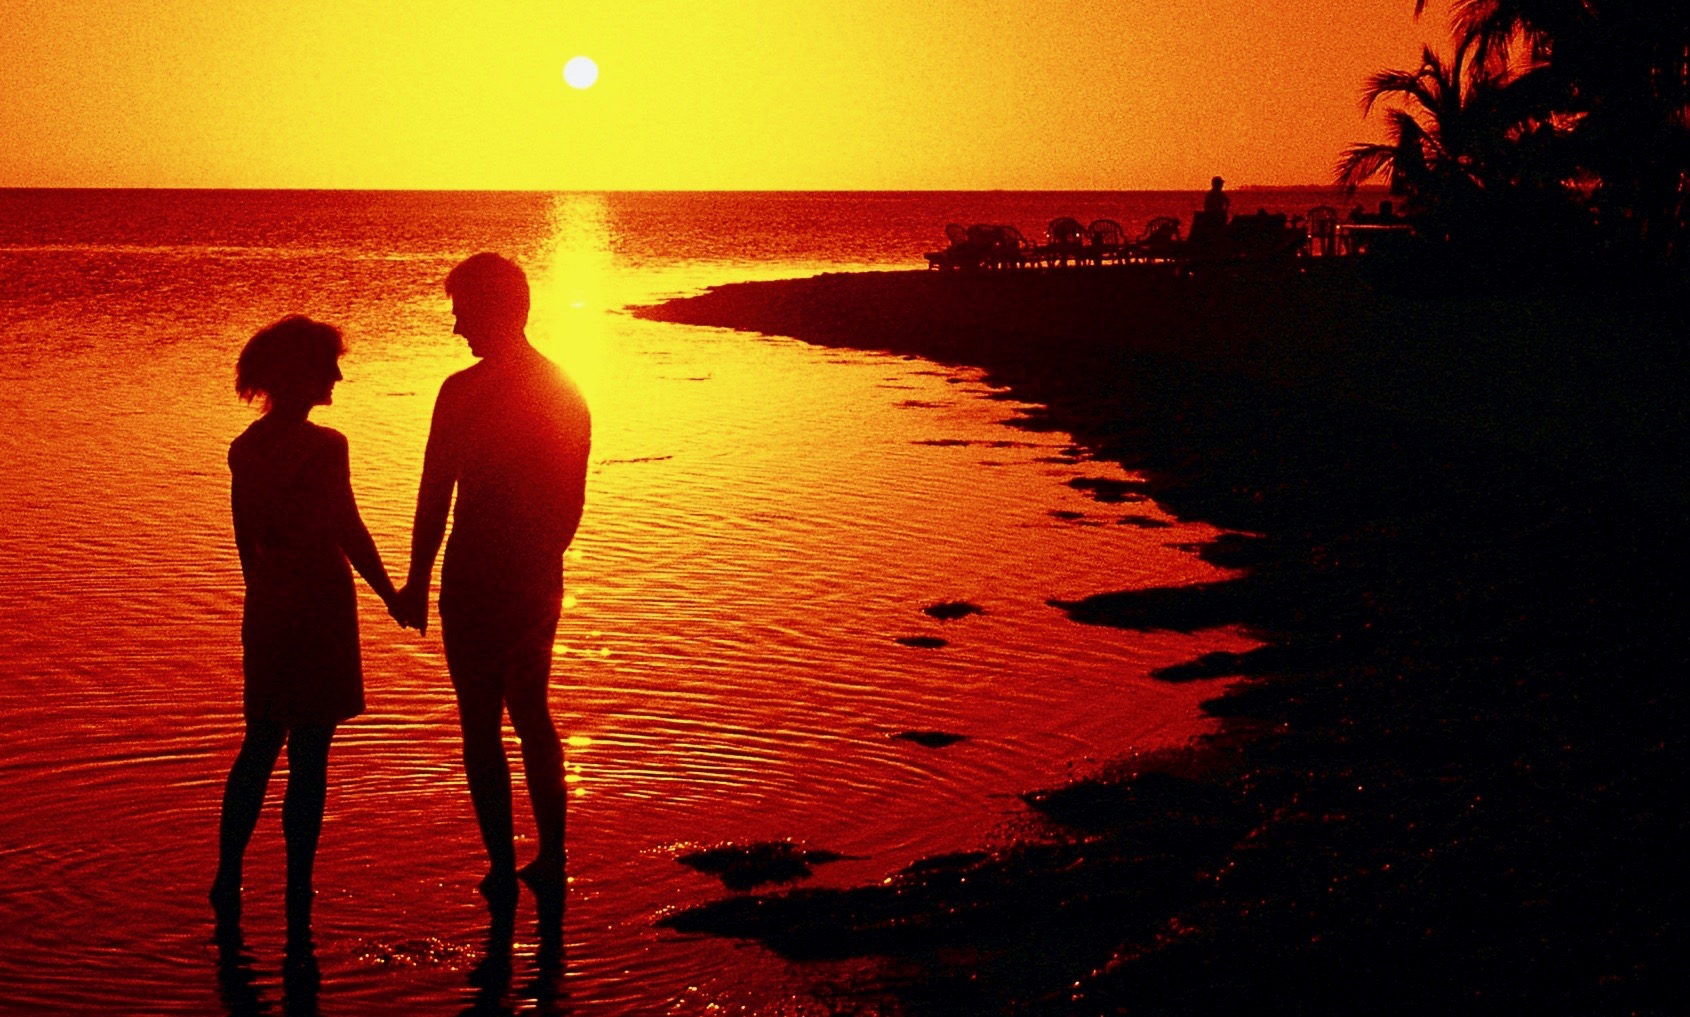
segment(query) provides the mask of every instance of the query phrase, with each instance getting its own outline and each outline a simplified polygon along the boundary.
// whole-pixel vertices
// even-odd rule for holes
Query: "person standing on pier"
[[[563,886],[566,807],[561,743],[550,713],[548,691],[553,645],[562,601],[562,560],[582,517],[591,428],[588,406],[568,375],[533,347],[525,336],[530,300],[527,277],[515,263],[485,251],[461,262],[445,279],[458,334],[481,361],[445,379],[435,404],[418,495],[408,581],[397,597],[399,620],[421,631],[426,630],[431,573],[452,510],[452,525],[441,571],[440,614],[448,668],[457,698],[468,785],[490,868],[481,890],[489,899],[508,898],[516,889],[510,770],[500,736],[506,709],[520,741],[527,787],[538,833],[538,854],[519,874],[537,889]]]
[[[1230,205],[1230,197],[1222,192],[1223,178],[1216,176],[1212,179],[1211,188],[1205,195],[1202,209],[1194,214],[1188,240],[1193,248],[1210,256],[1224,254]]]
[[[1225,181],[1219,176],[1214,176],[1211,182],[1211,189],[1205,194],[1203,213],[1224,227],[1228,218],[1230,206],[1230,198],[1222,190]]]

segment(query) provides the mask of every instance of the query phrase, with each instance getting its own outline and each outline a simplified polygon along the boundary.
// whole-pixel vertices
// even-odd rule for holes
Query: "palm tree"
[[[1540,100],[1533,69],[1519,75],[1496,63],[1480,59],[1482,37],[1470,33],[1459,39],[1452,60],[1446,61],[1428,46],[1423,49],[1421,66],[1415,71],[1389,70],[1372,75],[1363,91],[1363,111],[1370,114],[1381,101],[1401,99],[1386,115],[1387,142],[1354,144],[1343,155],[1337,168],[1339,182],[1349,190],[1385,174],[1393,193],[1407,197],[1410,210],[1420,213],[1424,224],[1444,232],[1471,216],[1486,202],[1520,186],[1522,176],[1516,152],[1534,125],[1534,105]]]
[[[1493,69],[1523,60],[1538,66],[1542,121],[1556,126],[1552,143],[1538,146],[1565,180],[1582,179],[1590,183],[1590,206],[1613,244],[1654,261],[1690,261],[1690,4],[1682,0],[1452,0],[1455,28],[1460,38],[1472,40],[1476,60]],[[1427,0],[1415,0],[1417,15]]]

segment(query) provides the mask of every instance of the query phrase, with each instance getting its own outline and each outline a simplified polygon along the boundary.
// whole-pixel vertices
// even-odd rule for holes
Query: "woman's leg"
[[[335,726],[302,725],[291,728],[287,739],[289,778],[283,806],[283,825],[287,859],[287,900],[290,934],[309,932],[313,868],[325,807],[328,754]]]
[[[241,747],[226,782],[221,812],[218,869],[211,891],[212,904],[220,909],[238,905],[242,878],[242,864],[245,851],[258,821],[270,776],[287,734],[287,729],[268,721],[252,721],[247,724]]]

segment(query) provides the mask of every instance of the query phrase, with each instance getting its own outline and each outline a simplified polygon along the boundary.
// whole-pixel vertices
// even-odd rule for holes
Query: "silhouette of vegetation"
[[[1418,70],[1385,70],[1370,78],[1362,95],[1366,110],[1386,101],[1386,142],[1354,144],[1338,162],[1339,181],[1350,188],[1383,175],[1417,220],[1421,236],[1491,262],[1541,263],[1545,258],[1585,262],[1592,255],[1681,271],[1690,262],[1690,6],[1676,0],[1453,0],[1454,54],[1447,60],[1427,46]]]

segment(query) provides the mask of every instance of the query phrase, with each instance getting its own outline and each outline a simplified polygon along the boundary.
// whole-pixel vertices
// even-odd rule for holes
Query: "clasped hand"
[[[428,586],[408,583],[404,587],[400,588],[386,604],[392,618],[403,628],[413,628],[422,634],[426,634],[428,615]]]

